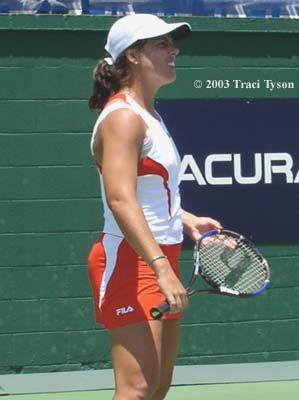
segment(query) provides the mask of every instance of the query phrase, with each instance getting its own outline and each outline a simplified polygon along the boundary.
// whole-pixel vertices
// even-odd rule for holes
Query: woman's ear
[[[137,63],[138,65],[137,53],[135,49],[128,49],[126,53],[127,60],[131,63],[136,65]]]

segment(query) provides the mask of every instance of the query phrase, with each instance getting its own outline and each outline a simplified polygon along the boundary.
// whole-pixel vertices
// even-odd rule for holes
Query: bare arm
[[[106,196],[108,205],[126,239],[133,249],[148,263],[155,257],[163,253],[156,242],[145,219],[144,215],[136,197],[136,191],[137,171],[141,147],[143,142],[145,127],[141,119],[132,111],[126,109],[114,111],[101,123],[95,138],[94,147],[95,157],[102,167],[102,173]],[[187,300],[185,290],[171,268],[167,259],[159,259],[152,264],[161,290],[171,305],[171,311],[177,311],[182,309],[186,306]]]

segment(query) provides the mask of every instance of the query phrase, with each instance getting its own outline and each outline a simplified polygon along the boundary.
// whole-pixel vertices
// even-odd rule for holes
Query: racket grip
[[[169,303],[165,301],[156,307],[151,308],[150,312],[152,317],[156,320],[158,320],[162,318],[164,314],[165,313],[170,311],[170,307]]]

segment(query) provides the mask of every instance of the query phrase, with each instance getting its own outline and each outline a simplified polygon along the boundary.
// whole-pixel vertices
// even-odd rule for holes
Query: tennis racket
[[[270,279],[270,270],[267,262],[251,242],[243,236],[237,233],[227,230],[212,230],[204,233],[194,246],[193,269],[187,290],[188,297],[198,294],[209,293],[245,298],[260,295],[269,287]],[[170,306],[166,301],[151,309],[151,316],[155,319],[161,319],[164,313],[169,312]],[[194,284],[199,274],[211,287],[211,289],[203,290],[194,288]]]

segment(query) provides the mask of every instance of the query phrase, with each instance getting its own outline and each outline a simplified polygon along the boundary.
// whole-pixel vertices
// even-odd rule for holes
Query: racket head
[[[267,261],[250,241],[242,235],[232,231],[226,230],[212,230],[204,233],[200,239],[195,243],[194,252],[194,260],[193,275],[190,283],[195,280],[197,275],[201,275],[204,280],[217,291],[222,294],[231,296],[246,297],[256,296],[261,294],[268,289],[270,282],[270,270]]]

